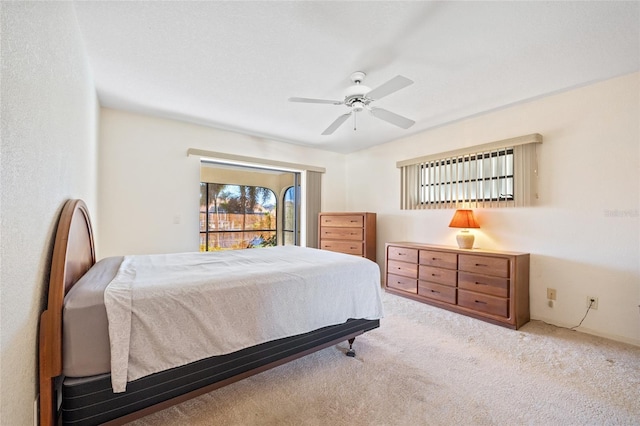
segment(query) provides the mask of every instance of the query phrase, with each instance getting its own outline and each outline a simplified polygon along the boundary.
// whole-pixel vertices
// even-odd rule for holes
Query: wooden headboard
[[[92,227],[87,207],[82,200],[76,199],[66,201],[61,213],[56,232],[50,275],[47,309],[41,314],[39,336],[40,425],[56,425],[59,416],[56,398],[55,378],[62,374],[62,319],[64,296],[95,262],[95,252]]]

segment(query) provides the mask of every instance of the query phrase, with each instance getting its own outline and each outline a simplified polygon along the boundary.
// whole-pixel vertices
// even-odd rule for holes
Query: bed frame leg
[[[46,336],[47,327],[50,326],[48,311],[45,310],[41,315],[39,335],[39,426],[55,426],[57,417],[56,412],[57,407],[55,395],[55,386],[51,371],[55,369],[49,356],[51,348]]]
[[[351,357],[355,357],[355,351],[352,347],[353,344],[355,340],[355,337],[353,338],[348,339],[349,347],[348,351],[346,353],[347,356]]]

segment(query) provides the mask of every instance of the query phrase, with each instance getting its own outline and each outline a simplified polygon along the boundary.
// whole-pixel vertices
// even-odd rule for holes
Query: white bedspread
[[[116,276],[105,291],[105,304],[108,316],[111,351],[111,378],[114,392],[125,392],[127,382],[160,371],[212,356],[225,354],[268,341],[311,331],[326,326],[342,323],[351,318],[378,319],[383,315],[380,297],[380,274],[378,265],[364,258],[320,250],[290,246],[233,251],[160,255],[126,256]]]

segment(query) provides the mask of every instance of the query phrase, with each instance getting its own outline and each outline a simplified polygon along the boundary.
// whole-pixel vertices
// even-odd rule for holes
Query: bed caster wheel
[[[355,337],[353,338],[348,339],[349,347],[349,348],[346,353],[347,356],[350,357],[355,357],[355,351],[354,351],[352,346],[355,340]]]

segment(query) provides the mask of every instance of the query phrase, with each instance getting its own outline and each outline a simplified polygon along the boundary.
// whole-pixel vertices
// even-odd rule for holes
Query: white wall
[[[45,305],[55,227],[64,201],[68,198],[83,198],[91,211],[95,213],[97,176],[96,165],[98,108],[95,92],[72,4],[68,2],[2,2],[2,76],[0,183],[1,187],[0,216],[0,320],[1,324],[0,425],[33,425],[33,406],[37,391],[37,337],[39,316]]]
[[[327,168],[322,181],[323,210],[343,210],[345,206],[345,155],[277,142],[177,121],[157,118],[110,109],[101,109],[99,181],[99,224],[98,257],[114,255],[190,251],[197,251],[199,247],[199,230],[198,226],[200,163],[198,158],[186,156],[187,148],[193,148]]]
[[[640,200],[640,97],[639,74],[636,73],[492,112],[349,155],[347,159],[347,209],[378,212],[378,258],[383,265],[385,242],[406,241],[454,245],[456,230],[448,228],[453,210],[403,211],[399,209],[399,170],[394,166],[397,161],[532,133],[542,133],[545,142],[539,147],[539,201],[536,207],[511,209],[479,209],[475,211],[482,228],[476,233],[476,247],[531,253],[530,297],[532,317],[563,326],[577,326],[586,311],[586,296],[599,297],[599,309],[589,313],[580,330],[640,345]],[[557,301],[552,309],[547,306],[546,287],[557,289]]]

